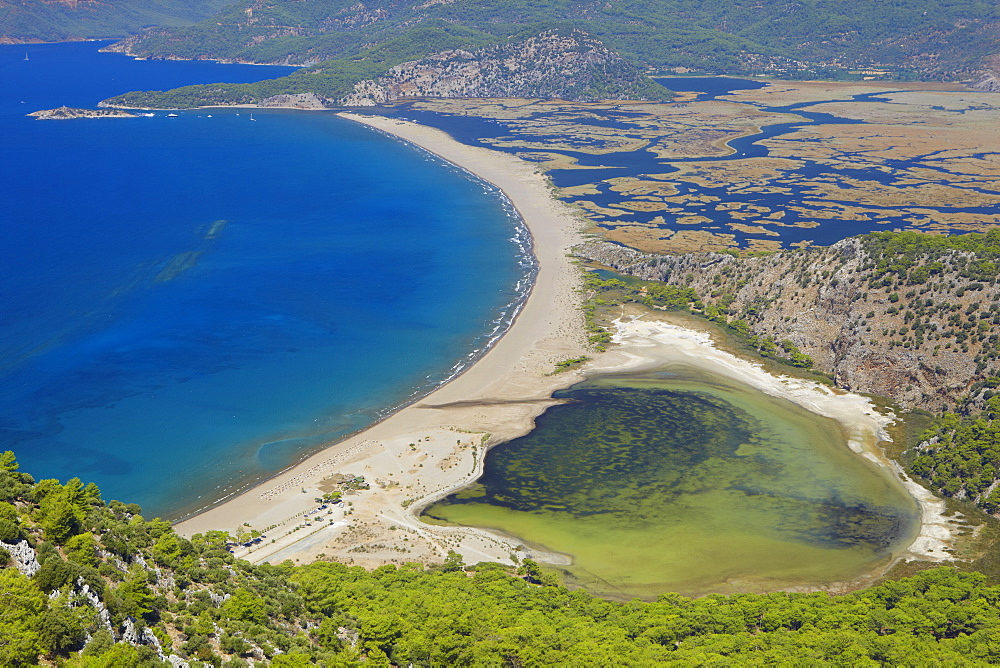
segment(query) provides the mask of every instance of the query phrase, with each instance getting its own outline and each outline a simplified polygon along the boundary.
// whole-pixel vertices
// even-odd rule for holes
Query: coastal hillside
[[[180,88],[170,91],[133,91],[102,102],[102,106],[153,108],[180,108],[210,105],[255,104],[261,106],[320,108],[335,106],[367,106],[414,97],[526,97],[588,101],[607,99],[668,100],[671,93],[595,39],[577,30],[549,30],[519,41],[470,50],[450,48],[421,59],[409,60],[385,69],[404,54],[412,54],[422,46],[454,44],[456,36],[446,31],[428,30],[416,43],[404,39],[367,52],[363,62],[330,61],[308,68],[287,77],[250,84],[213,84]]]
[[[733,254],[701,253],[673,256],[648,255],[608,242],[590,243],[581,250],[584,256],[629,275],[694,289],[710,314],[747,333],[763,353],[793,346],[847,390],[885,396],[904,408],[949,409],[959,405],[982,406],[989,392],[981,380],[1000,376],[1000,349],[996,327],[1000,322],[1000,287],[996,265],[1000,255],[1000,229],[984,233],[948,237],[916,233],[877,233],[846,239],[828,247],[815,247],[749,257]]]
[[[590,36],[578,30],[566,31],[551,30],[522,41],[485,47],[472,51],[461,49],[442,52],[422,59],[397,65],[375,80],[365,80],[355,84],[353,93],[339,102],[348,106],[371,106],[405,98],[424,97],[458,98],[464,97],[536,98],[588,102],[613,99],[642,100],[669,100],[668,92],[618,55]]]
[[[532,561],[524,561],[516,572],[491,563],[468,568],[455,553],[439,566],[384,566],[373,571],[324,560],[300,568],[290,564],[253,566],[231,555],[232,540],[261,541],[267,537],[248,533],[234,538],[217,531],[182,539],[163,520],[145,520],[136,504],[103,501],[97,486],[79,481],[33,480],[7,451],[0,461],[0,665],[131,666],[473,666],[622,665],[809,662],[856,666],[860,663],[988,665],[996,660],[996,630],[1000,625],[1000,590],[982,574],[941,567],[840,597],[822,593],[713,596],[695,600],[664,592],[655,602],[616,603],[564,588]]]
[[[121,37],[151,25],[170,27],[187,25],[207,18],[229,3],[224,0],[117,0],[113,2],[102,2],[98,0],[0,0],[0,44],[63,41],[71,40]]]
[[[791,4],[774,0],[745,4],[722,0],[703,2],[679,0],[652,3],[645,0],[546,0],[527,2],[388,0],[349,1],[345,0],[242,0],[196,26],[178,29],[153,29],[117,44],[115,49],[145,57],[216,58],[259,62],[308,65],[331,59],[352,59],[359,51],[428,27],[453,26],[475,31],[474,41],[506,41],[540,28],[568,27],[584,30],[634,62],[658,69],[683,68],[722,73],[792,75],[802,78],[845,74],[852,68],[884,68],[925,78],[964,78],[981,69],[982,57],[998,52],[996,5],[978,0],[900,0],[888,8],[881,3],[809,2]]]

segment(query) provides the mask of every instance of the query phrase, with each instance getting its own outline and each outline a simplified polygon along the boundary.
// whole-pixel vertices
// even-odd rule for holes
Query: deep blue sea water
[[[179,112],[179,117],[37,121],[23,114],[60,105],[92,107],[101,99],[128,90],[220,81],[251,81],[283,74],[288,68],[223,65],[205,62],[139,61],[98,51],[98,43],[0,47],[0,181],[3,191],[0,230],[0,449],[13,449],[24,469],[37,477],[79,478],[99,483],[106,497],[141,503],[148,514],[176,518],[251,482],[281,470],[321,444],[366,426],[400,403],[443,380],[493,337],[513,311],[528,268],[517,241],[519,222],[496,191],[429,155],[325,112],[257,111],[222,109]]]

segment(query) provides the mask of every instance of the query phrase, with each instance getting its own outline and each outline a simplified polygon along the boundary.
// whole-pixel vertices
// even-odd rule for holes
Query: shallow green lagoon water
[[[603,595],[649,597],[669,590],[695,595],[708,592],[754,591],[823,584],[854,578],[878,565],[911,541],[918,527],[918,510],[913,500],[890,474],[850,451],[837,424],[784,401],[683,366],[637,375],[604,376],[581,383],[556,395],[572,401],[547,410],[532,433],[491,450],[480,482],[425,510],[427,520],[497,529],[543,548],[573,556],[567,578]]]

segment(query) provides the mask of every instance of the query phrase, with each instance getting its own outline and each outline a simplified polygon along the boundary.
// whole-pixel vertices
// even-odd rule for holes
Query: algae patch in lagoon
[[[424,514],[436,520],[495,529],[556,552],[573,555],[567,578],[599,594],[623,597],[650,597],[667,590],[693,594],[820,586],[855,578],[885,562],[911,542],[919,525],[916,504],[889,473],[849,450],[838,424],[795,405],[703,371],[675,365],[658,371],[597,376],[556,395],[567,400],[539,417],[535,431],[490,451],[480,483],[431,506]]]

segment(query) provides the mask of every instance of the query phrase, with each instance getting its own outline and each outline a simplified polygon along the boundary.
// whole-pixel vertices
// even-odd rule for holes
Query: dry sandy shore
[[[530,431],[535,417],[551,404],[551,393],[582,378],[573,372],[550,376],[556,362],[585,354],[578,294],[579,275],[566,254],[579,240],[576,230],[580,226],[570,209],[550,195],[547,182],[534,166],[513,156],[459,143],[438,130],[395,119],[340,114],[420,146],[500,187],[515,206],[531,234],[539,270],[532,291],[513,325],[494,347],[456,379],[369,429],[320,452],[273,479],[177,526],[184,536],[215,529],[233,532],[243,524],[265,532],[266,538],[254,549],[236,552],[252,561],[310,560],[321,554],[361,564],[441,559],[454,547],[472,563],[486,559],[506,559],[514,545],[484,532],[428,528],[413,515],[422,506],[477,477],[486,447]],[[338,472],[365,476],[372,489],[345,496],[345,506],[304,515],[318,506],[313,499],[321,494],[323,479]]]
[[[487,447],[529,432],[535,417],[552,404],[551,393],[583,378],[576,372],[550,375],[556,362],[585,354],[579,308],[578,273],[566,255],[579,240],[573,211],[551,196],[546,181],[533,165],[506,154],[460,144],[439,130],[396,119],[340,114],[416,144],[500,187],[514,204],[531,232],[539,270],[532,292],[517,320],[500,341],[461,376],[365,431],[325,449],[277,477],[177,526],[184,536],[215,529],[234,532],[241,524],[266,532],[262,543],[236,554],[253,562],[311,561],[320,555],[367,566],[414,561],[441,561],[452,548],[470,563],[486,560],[509,562],[511,555],[567,564],[564,555],[539,553],[513,539],[476,529],[428,526],[416,518],[421,508],[478,477]],[[760,365],[718,349],[707,334],[658,321],[624,319],[618,326],[615,349],[588,364],[586,372],[636,370],[669,362],[683,363],[736,379],[764,392],[790,400],[841,423],[853,450],[893,470],[921,506],[923,530],[902,558],[945,560],[957,526],[942,514],[945,504],[908,479],[876,446],[892,418],[879,414],[868,399],[810,382],[769,374]],[[346,504],[319,511],[313,499],[329,489],[323,480],[334,474],[363,475],[372,489],[345,496]]]

